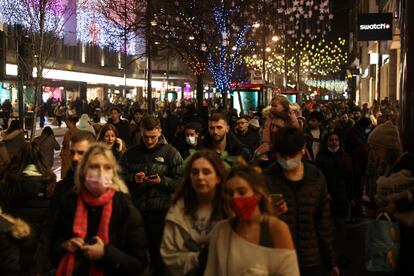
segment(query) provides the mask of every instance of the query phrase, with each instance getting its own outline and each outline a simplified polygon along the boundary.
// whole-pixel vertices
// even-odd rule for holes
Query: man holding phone
[[[161,135],[162,131],[160,126],[160,122],[157,118],[150,116],[142,118],[141,127],[142,143],[129,148],[124,154],[120,163],[124,171],[124,177],[129,189],[134,203],[140,210],[144,218],[144,224],[146,231],[153,275],[164,275],[166,270],[160,255],[160,248],[164,225],[165,215],[166,215],[172,194],[175,190],[176,185],[181,176],[181,168],[183,161],[179,152],[173,147],[167,144]]]

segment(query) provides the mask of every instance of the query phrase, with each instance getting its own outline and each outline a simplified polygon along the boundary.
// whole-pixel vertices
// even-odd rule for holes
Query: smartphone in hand
[[[97,242],[96,238],[92,237],[88,237],[86,238],[85,239],[85,244],[89,245],[93,245],[97,243]]]

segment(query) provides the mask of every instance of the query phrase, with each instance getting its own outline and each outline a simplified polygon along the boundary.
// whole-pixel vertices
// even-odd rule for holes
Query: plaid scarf
[[[109,243],[109,237],[108,232],[110,220],[112,214],[113,202],[113,197],[115,193],[115,190],[109,189],[99,197],[94,198],[84,187],[77,199],[77,205],[74,219],[73,228],[74,237],[78,237],[85,239],[87,234],[88,218],[87,209],[85,204],[92,207],[99,206],[103,206],[100,223],[98,229],[97,236],[102,239],[102,240],[105,245]],[[69,276],[73,274],[75,263],[75,254],[68,252],[60,261],[56,275],[61,276]],[[104,275],[102,269],[92,262],[90,266],[89,275],[94,276],[99,276]]]

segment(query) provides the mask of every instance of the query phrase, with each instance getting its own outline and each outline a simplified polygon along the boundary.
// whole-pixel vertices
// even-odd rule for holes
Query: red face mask
[[[258,204],[258,202],[255,196],[254,196],[249,197],[237,198],[232,198],[229,203],[231,208],[236,214],[240,219],[245,219],[243,220],[249,219],[255,210]]]

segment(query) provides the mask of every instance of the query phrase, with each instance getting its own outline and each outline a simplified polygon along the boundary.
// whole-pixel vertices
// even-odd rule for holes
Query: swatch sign
[[[392,32],[393,30],[392,26],[393,18],[392,13],[371,13],[367,14],[358,14],[358,41],[384,40],[392,40]]]

